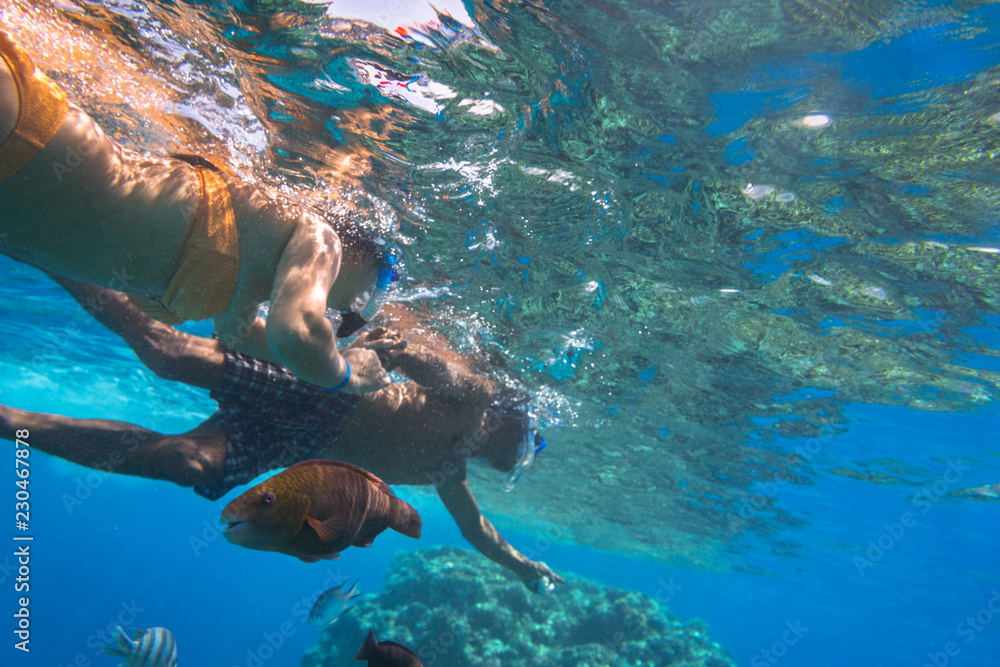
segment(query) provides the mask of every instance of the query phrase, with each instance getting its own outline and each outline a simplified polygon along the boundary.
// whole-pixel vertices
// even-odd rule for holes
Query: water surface
[[[494,374],[537,394],[550,446],[513,494],[503,494],[490,470],[475,471],[472,484],[487,514],[525,551],[558,566],[655,595],[671,576],[685,587],[669,604],[683,614],[703,617],[740,664],[753,664],[798,619],[811,629],[781,660],[790,664],[923,664],[952,640],[962,647],[954,665],[994,664],[1000,650],[996,624],[986,624],[967,643],[958,623],[986,606],[998,581],[997,504],[950,494],[1000,481],[996,444],[1000,250],[996,156],[1000,134],[995,5],[975,2],[474,2],[427,5],[271,1],[26,3],[16,0],[2,14],[65,88],[126,147],[158,153],[178,148],[222,155],[264,189],[323,207],[351,207],[406,255],[401,297],[426,310],[460,349],[484,355]],[[37,456],[40,522],[39,633],[55,633],[38,664],[69,664],[79,652],[95,660],[86,637],[135,595],[168,618],[186,654],[198,645],[206,664],[238,664],[257,637],[280,624],[268,610],[290,608],[297,594],[276,581],[323,578],[305,566],[219,544],[197,555],[188,538],[221,509],[162,483],[105,478],[78,508],[71,503],[88,471]],[[167,432],[191,428],[213,409],[204,393],[159,381],[39,273],[4,259],[0,300],[0,399],[21,408],[132,421]],[[393,544],[340,563],[378,574]],[[179,610],[231,598],[232,616]],[[110,602],[87,608],[56,591]],[[907,511],[916,522],[897,538],[894,526]],[[462,542],[443,516],[440,540]],[[296,647],[272,661],[297,665]]]

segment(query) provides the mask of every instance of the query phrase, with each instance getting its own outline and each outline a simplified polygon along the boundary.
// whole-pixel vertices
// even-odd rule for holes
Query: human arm
[[[260,308],[258,303],[251,306],[238,310],[230,308],[214,318],[214,326],[218,337],[222,344],[229,348],[258,359],[278,364],[278,359],[269,347],[266,335],[266,320],[258,315]]]
[[[443,352],[406,339],[397,330],[384,327],[377,327],[359,337],[352,345],[361,347],[379,345],[378,355],[386,371],[398,370],[415,383],[434,390],[447,399],[460,402],[471,407],[484,407],[494,400],[497,387],[496,383],[473,372],[459,355],[450,350]]]
[[[358,347],[342,351],[337,348],[333,326],[325,316],[328,295],[340,269],[342,251],[340,240],[332,229],[323,223],[304,224],[296,228],[283,251],[276,270],[271,293],[269,313],[264,330],[267,345],[278,361],[303,380],[327,388],[335,387],[348,380],[342,391],[357,394],[371,392],[387,386],[390,382],[373,349]]]
[[[499,533],[489,520],[483,516],[466,480],[451,477],[436,487],[439,496],[460,529],[463,535],[481,554],[517,575],[530,590],[537,593],[543,591],[543,579],[547,578],[550,583],[564,583],[564,579],[549,568],[545,563],[532,561],[513,548]]]
[[[217,340],[187,334],[147,316],[132,303],[127,295],[110,289],[83,283],[50,273],[50,277],[62,287],[95,319],[121,338],[133,351],[141,362],[159,377],[207,389],[213,389],[221,379],[224,368],[225,353]]]

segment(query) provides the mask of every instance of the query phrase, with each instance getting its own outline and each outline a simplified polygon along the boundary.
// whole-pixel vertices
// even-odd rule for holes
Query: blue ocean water
[[[993,665],[1000,654],[1000,618],[996,618],[997,564],[996,508],[990,503],[935,497],[932,482],[922,489],[881,487],[828,475],[811,486],[783,485],[775,492],[783,504],[808,510],[812,524],[789,535],[801,550],[795,558],[756,550],[750,559],[734,557],[735,564],[762,566],[780,574],[724,572],[661,565],[571,546],[539,544],[537,536],[504,530],[511,544],[520,549],[543,547],[546,561],[557,571],[572,572],[615,586],[643,592],[666,603],[683,620],[702,619],[740,665],[912,665],[935,664],[951,642],[960,652],[946,660],[951,665]],[[112,658],[98,654],[110,625],[170,627],[189,665],[298,665],[302,653],[318,640],[319,630],[305,623],[309,606],[301,600],[344,580],[359,578],[361,591],[371,594],[379,590],[394,550],[413,548],[409,540],[392,532],[379,537],[378,548],[345,551],[340,560],[307,565],[285,556],[239,549],[221,539],[216,519],[226,499],[212,504],[169,484],[96,473],[36,453],[32,458],[32,520],[36,530],[31,567],[33,637],[30,663],[6,643],[4,664],[70,665],[113,664]],[[997,460],[959,460],[949,454],[957,431],[968,442],[992,443],[998,418],[995,408],[972,415],[914,414],[910,411],[855,405],[850,411],[852,428],[828,442],[817,456],[837,457],[868,451],[933,461],[943,480],[951,462],[963,466],[961,487],[990,483],[999,474]],[[447,513],[430,502],[422,508],[426,529],[420,544],[465,544]],[[131,404],[120,417],[142,423],[150,418],[133,396],[107,396]],[[853,544],[861,558],[870,540],[883,548],[871,554],[871,564],[858,564],[840,545]],[[10,552],[0,561],[4,587],[16,582],[16,560]],[[18,392],[20,402],[48,402],[44,390]],[[924,489],[930,506],[925,512],[911,499]],[[6,371],[3,386],[18,385],[17,374]],[[914,515],[913,526],[898,528],[905,512]],[[415,500],[405,487],[400,496]]]
[[[552,543],[524,530],[495,503],[488,512],[514,547],[541,553],[551,567],[654,596],[684,620],[700,618],[740,665],[879,665],[990,666],[1000,663],[1000,503],[948,495],[1000,481],[997,441],[1000,414],[994,400],[957,403],[939,411],[901,407],[901,401],[870,394],[871,401],[843,399],[833,428],[763,440],[748,430],[739,444],[773,454],[799,454],[800,465],[743,481],[752,494],[722,509],[734,517],[766,520],[775,532],[743,531],[706,556],[712,565],[667,565],[596,537],[588,544]],[[545,457],[526,484],[530,504],[564,502],[566,486],[591,483],[594,469],[567,463],[568,432],[612,450],[649,426],[662,441],[683,421],[646,387],[687,368],[642,358],[627,334],[607,335],[608,325],[590,320],[623,301],[620,328],[642,329],[640,302],[653,288],[628,291],[622,278],[576,248],[593,247],[617,261],[640,263],[650,256],[649,243],[619,240],[641,224],[631,217],[636,178],[667,188],[682,182],[703,157],[663,155],[660,150],[687,151],[694,141],[686,128],[655,133],[657,146],[607,143],[608,156],[568,156],[561,137],[580,131],[590,99],[579,91],[610,84],[600,62],[638,55],[610,49],[599,29],[561,32],[559,20],[546,15],[554,35],[548,50],[562,55],[560,95],[489,132],[493,144],[474,133],[447,158],[465,164],[437,170],[443,184],[406,183],[419,196],[451,195],[401,217],[414,279],[407,290],[447,287],[455,300],[440,299],[441,311],[464,316],[463,303],[514,315],[491,324],[504,333],[507,364],[553,391],[597,404],[593,412],[564,410]],[[31,455],[31,655],[16,651],[9,633],[2,665],[114,665],[98,652],[110,625],[170,627],[180,647],[182,664],[222,666],[297,665],[320,631],[304,623],[308,597],[345,579],[360,578],[363,592],[378,591],[394,551],[415,545],[395,533],[382,535],[374,548],[347,550],[340,560],[307,565],[284,556],[239,549],[220,537],[216,520],[229,496],[213,504],[172,485],[91,471],[36,452]],[[987,5],[911,30],[902,25],[860,46],[814,44],[802,53],[759,56],[755,64],[705,84],[706,107],[698,129],[706,151],[744,177],[773,150],[746,124],[800,110],[816,94],[836,120],[856,118],[874,108],[889,116],[933,104],[936,89],[981,80],[993,86],[997,9]],[[169,433],[200,424],[214,408],[204,393],[157,379],[39,272],[0,257],[0,402],[31,410],[124,420]],[[768,304],[771,312],[816,319],[819,329],[851,325],[883,340],[940,329],[937,340],[908,349],[903,361],[942,349],[927,365],[941,378],[957,363],[989,394],[1000,347],[996,273],[986,273],[979,299],[921,302],[923,319],[881,319],[855,302],[810,310],[795,302]],[[740,277],[744,291],[814,274],[828,283],[821,260],[843,257],[857,242],[848,229],[822,235],[770,229],[731,241],[728,251],[761,243],[735,261],[759,282]],[[869,238],[881,242],[928,241],[996,248],[998,208],[972,198],[974,187],[962,192],[971,202],[954,213],[975,219],[965,227],[934,229],[919,213],[904,219],[903,205],[881,211],[887,229]],[[574,183],[572,169],[585,176],[596,193],[584,206],[553,190],[492,192],[486,155],[532,126],[538,135],[526,150],[547,184]],[[822,205],[844,215],[870,204],[855,186],[857,163],[831,165],[769,162],[761,175],[792,189],[818,180],[852,185]],[[586,316],[533,320],[526,303],[546,290],[543,268],[561,250],[576,263],[580,278],[554,277],[586,295]],[[387,164],[428,158],[437,120],[420,119],[400,140],[378,131],[364,137]],[[598,402],[579,375],[604,349],[635,362],[626,367],[635,384]],[[333,83],[358,89],[326,93],[275,74],[272,80],[323,102],[349,108],[371,98],[344,59],[320,67]],[[465,543],[447,514],[426,490],[400,488],[400,495],[421,506],[426,531],[418,546]],[[505,199],[524,209],[543,199],[583,213],[580,226],[538,215],[522,229]],[[945,180],[994,189],[997,175],[978,164],[935,167]],[[770,397],[784,397],[793,416],[797,403],[839,395],[835,390],[776,384]],[[703,283],[663,284],[664,293],[686,288],[696,308],[729,284],[712,274]],[[6,609],[15,609],[18,573],[14,542],[0,561]],[[881,273],[889,295],[923,296],[934,288]],[[772,380],[749,364],[728,370],[736,387]],[[388,175],[360,177],[363,190],[397,186],[404,177],[387,169]],[[944,188],[938,180],[907,183],[907,203]],[[695,251],[709,234],[695,225],[672,242]],[[945,389],[913,381],[913,397],[947,400]],[[414,96],[393,108],[438,119],[443,110],[419,107]],[[664,100],[639,92],[622,104],[659,106]],[[476,288],[493,281],[507,291],[476,300]],[[261,50],[284,54],[284,43],[263,33]],[[480,26],[490,2],[464,4]],[[711,202],[691,195],[691,217],[703,214]],[[384,66],[403,66],[377,50],[364,54]],[[950,3],[913,3],[913,13],[936,11]],[[473,89],[482,82],[455,75],[449,83]],[[783,421],[746,409],[759,426]],[[705,413],[706,430],[728,426]],[[227,3],[190,3],[206,13]],[[497,80],[494,92],[496,97],[516,84]],[[703,193],[710,185],[703,178],[690,189]],[[993,96],[982,117],[1000,109]],[[143,3],[119,3],[140,15]],[[588,63],[578,72],[570,55]],[[256,3],[231,3],[240,12]],[[771,518],[776,505],[787,521]]]

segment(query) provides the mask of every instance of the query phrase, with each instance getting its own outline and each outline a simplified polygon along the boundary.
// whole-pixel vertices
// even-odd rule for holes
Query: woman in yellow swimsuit
[[[246,354],[285,365],[297,377],[322,387],[355,394],[378,390],[390,383],[373,349],[338,350],[332,325],[324,316],[327,306],[344,310],[387,269],[375,245],[347,227],[335,230],[327,220],[311,211],[278,205],[265,199],[257,190],[233,177],[223,166],[198,156],[146,157],[117,146],[82,109],[67,101],[65,94],[36,68],[0,25],[0,252],[54,274],[126,292],[148,314],[169,324],[211,317],[223,342]],[[257,316],[260,302],[271,301],[266,322]]]

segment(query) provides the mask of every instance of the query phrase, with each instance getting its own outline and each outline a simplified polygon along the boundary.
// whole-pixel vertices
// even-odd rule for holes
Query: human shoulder
[[[259,251],[264,257],[271,253],[284,254],[290,247],[294,252],[304,248],[316,247],[327,248],[340,247],[340,239],[333,227],[325,221],[322,215],[308,207],[269,197],[257,187],[246,182],[231,174],[226,174],[242,246],[245,234],[251,250]]]

